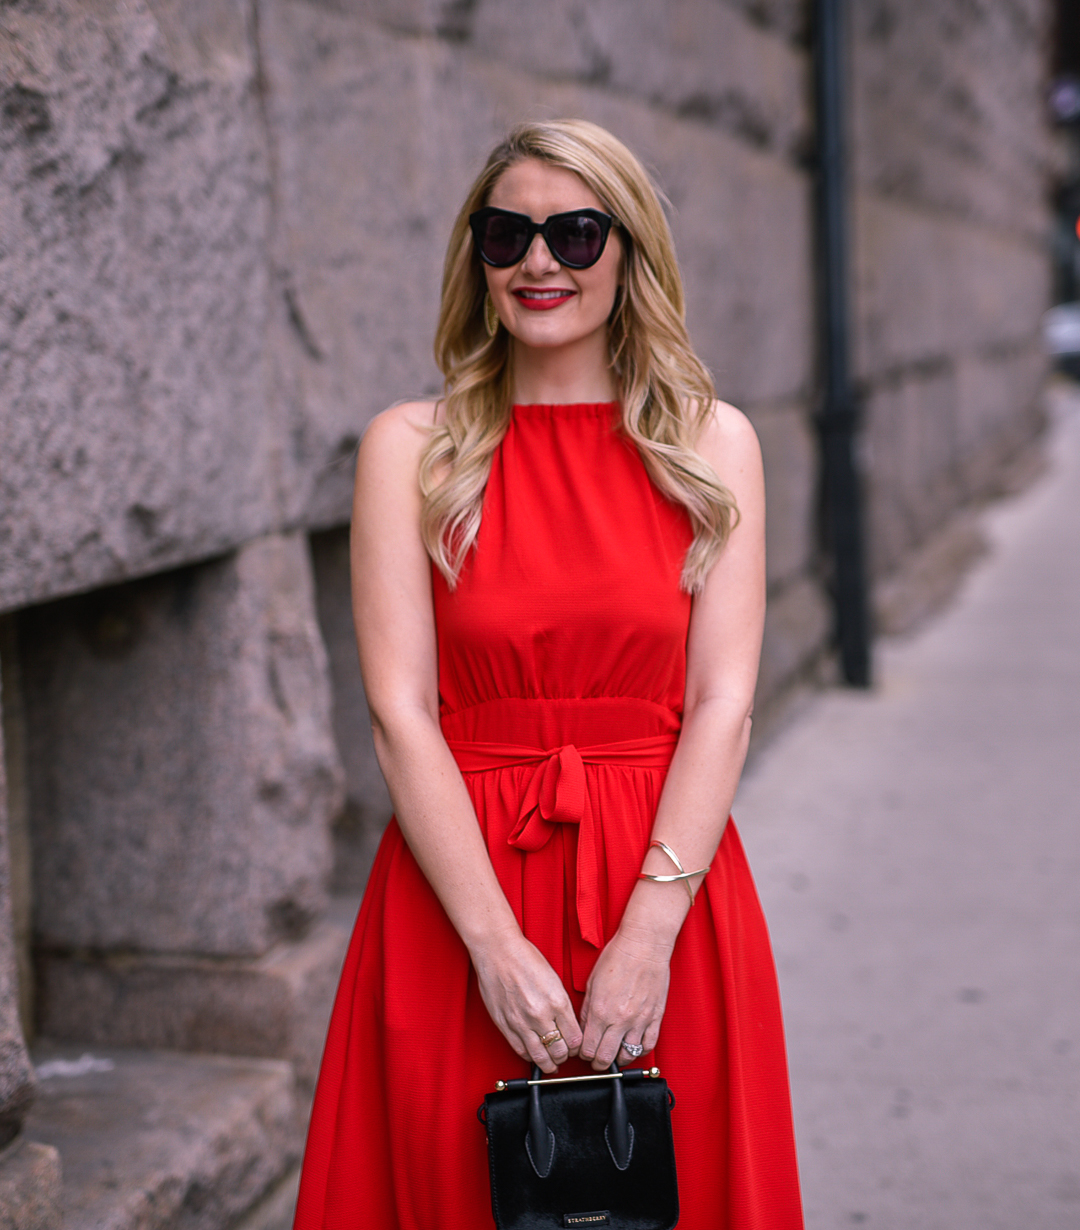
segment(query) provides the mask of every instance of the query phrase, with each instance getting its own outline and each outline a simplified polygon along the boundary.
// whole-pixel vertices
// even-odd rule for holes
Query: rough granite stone
[[[903,568],[906,555],[948,522],[961,506],[993,495],[1000,467],[1042,430],[1037,398],[1048,367],[1036,327],[1050,296],[1050,273],[1045,248],[1019,229],[1005,230],[863,191],[855,204],[855,356],[864,410],[869,566],[876,579]]]
[[[815,550],[816,441],[805,407],[797,403],[750,408],[750,417],[760,440],[765,470],[766,499],[767,578],[770,588],[780,587],[811,567]]]
[[[250,959],[126,953],[98,955],[42,953],[39,960],[41,1031],[48,1039],[92,1044],[289,1059],[303,1087],[313,1089],[333,1000],[356,909],[356,900],[335,899],[335,909],[299,941],[280,943],[263,956]]]
[[[393,809],[373,748],[371,725],[360,674],[351,606],[348,528],[313,535],[311,540],[318,618],[328,657],[333,703],[333,726],[345,773],[346,802],[334,826],[335,855],[332,888],[337,893],[362,892],[379,840]]]
[[[354,16],[362,16],[399,32],[434,35],[455,43],[474,43],[483,39],[492,17],[490,4],[452,0],[314,0],[324,6]],[[793,43],[804,41],[808,30],[809,6],[806,0],[721,0],[721,4],[711,3],[699,14],[702,21],[709,21],[708,9],[728,6],[745,16],[749,23]],[[575,0],[562,4],[554,0],[546,6],[554,10],[552,27],[539,29],[543,40],[580,35],[580,28],[588,15]],[[551,52],[538,46],[535,53],[538,62],[544,63]],[[627,18],[628,25],[636,18],[635,14]]]
[[[830,636],[832,617],[830,607],[819,583],[804,576],[770,595],[765,624],[762,665],[757,688],[755,705],[766,706],[776,699],[783,690],[796,682],[817,657]]]
[[[1024,235],[1036,243],[1044,243],[1047,225],[1045,191],[1052,158],[1049,128],[1045,121],[1046,53],[1053,7],[1038,0],[1019,0],[1003,4],[942,4],[935,0],[862,0],[849,6],[851,33],[850,67],[853,173],[857,185],[886,197]]]
[[[308,0],[317,6],[352,19],[359,18],[381,26],[390,32],[411,36],[422,35],[444,39],[453,43],[467,42],[471,36],[473,27],[472,16],[475,6],[472,0],[464,3],[460,0]]]
[[[63,1214],[67,1230],[225,1230],[293,1168],[300,1153],[302,1130],[290,1065],[282,1061],[232,1058],[43,1045],[35,1049],[35,1060],[45,1074],[29,1127],[35,1137],[59,1149],[63,1162]]]
[[[91,948],[258,955],[282,938],[297,937],[324,910],[330,862],[329,824],[341,805],[341,770],[332,736],[326,656],[317,627],[306,537],[296,534],[258,539],[225,559],[25,612],[19,629],[25,668],[34,858],[35,925],[38,943],[46,949]]]
[[[869,453],[868,479],[865,483],[870,532],[870,562],[876,576],[891,571],[909,547],[923,539],[957,499],[956,470],[959,460],[955,444],[956,372],[953,364],[945,360],[876,386],[868,393],[864,406],[867,423],[865,437]]]
[[[809,36],[812,5],[806,0],[725,0],[733,7],[744,13],[755,24],[772,31],[794,43],[804,43]]]
[[[472,44],[482,55],[542,76],[573,78],[667,108],[683,117],[728,130],[753,146],[789,156],[805,152],[810,126],[807,54],[731,5],[678,0],[661,5],[642,0],[550,0],[541,7],[526,0],[480,0],[474,11]]]
[[[445,240],[469,171],[461,140],[446,142],[439,108],[431,108],[432,90],[444,91],[453,53],[440,42],[401,38],[355,17],[293,0],[273,0],[262,8],[260,31],[267,112],[274,131],[279,183],[275,252],[289,311],[277,324],[276,371],[291,443],[283,455],[287,516],[311,527],[331,527],[349,519],[355,447],[365,424],[391,402],[441,388],[431,353]]]
[[[859,195],[854,212],[855,303],[858,327],[854,357],[859,375],[870,380],[898,368],[970,350],[1033,341],[1050,295],[1050,271],[1045,248],[1021,234],[981,227],[867,194]]]
[[[233,1230],[292,1230],[298,1196],[300,1169],[298,1167],[289,1174],[235,1226]]]
[[[0,1149],[17,1134],[34,1097],[35,1083],[23,1036],[19,1013],[18,980],[11,905],[11,881],[7,829],[7,800],[6,775],[3,742],[0,737]],[[0,678],[0,704],[3,697],[2,678]]]
[[[947,522],[956,506],[995,495],[1002,466],[1041,430],[1043,415],[1038,394],[1046,363],[1037,342],[1023,345],[975,351],[957,363],[946,359],[913,368],[871,387],[866,397],[866,440],[869,456],[867,489],[872,570],[879,578],[903,566],[904,556]]]
[[[970,512],[962,512],[937,531],[917,549],[906,556],[902,568],[873,592],[873,612],[876,632],[890,636],[907,635],[913,632],[931,615],[944,608],[955,593],[962,578],[971,566],[987,552],[988,544],[978,517]]]
[[[0,1154],[0,1230],[61,1230],[62,1222],[61,1193],[61,1161],[56,1147],[19,1137]]]
[[[854,357],[863,392],[871,570],[878,579],[896,571],[894,590],[910,579],[915,588],[904,603],[894,596],[888,605],[922,607],[918,564],[905,558],[949,523],[959,506],[992,495],[1002,466],[1041,430],[1038,391],[1048,369],[1037,338],[1039,320],[1050,298],[1045,187],[1052,153],[1044,114],[1042,49],[1050,10],[1033,0],[1007,5],[942,6],[926,0],[898,6],[889,0],[872,0],[851,8],[851,83],[855,336]],[[965,553],[944,553],[960,562]]]
[[[264,530],[274,519],[273,455],[278,447],[266,395],[266,318],[270,302],[268,157],[261,123],[246,5],[237,0],[206,3],[42,0],[32,5],[4,5],[0,25],[0,424],[5,456],[0,472],[0,611],[220,552]]]
[[[969,486],[972,493],[989,491],[995,476],[975,473],[978,454],[985,442],[1019,427],[1025,435],[1032,403],[1042,404],[1041,394],[1046,372],[1046,356],[1040,339],[1032,338],[1012,346],[989,347],[961,356],[957,364],[957,387],[956,429],[957,447],[966,470],[973,471]]]
[[[0,812],[6,807],[6,826],[12,926],[20,1021],[24,1038],[32,1038],[34,1027],[34,975],[32,957],[31,892],[31,848],[26,781],[26,731],[21,659],[18,650],[17,615],[0,615],[0,731],[2,735],[2,755],[6,789],[1,791]]]

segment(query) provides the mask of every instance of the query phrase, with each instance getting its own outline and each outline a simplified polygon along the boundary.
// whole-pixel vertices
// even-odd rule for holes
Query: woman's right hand
[[[554,970],[536,947],[518,931],[471,952],[482,998],[495,1024],[521,1059],[537,1064],[544,1072],[551,1074],[581,1045],[582,1031],[565,988]],[[539,1039],[556,1028],[563,1036],[546,1048]]]

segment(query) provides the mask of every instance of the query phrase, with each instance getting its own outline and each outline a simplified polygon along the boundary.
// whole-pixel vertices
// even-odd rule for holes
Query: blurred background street
[[[1047,473],[1028,493],[997,506],[983,518],[992,546],[951,607],[910,639],[881,646],[878,689],[869,694],[835,691],[815,697],[755,760],[735,807],[772,930],[785,1007],[808,1228],[822,1230],[861,1225],[899,1230],[1070,1230],[1080,1224],[1080,531],[1080,389],[1058,386]]]

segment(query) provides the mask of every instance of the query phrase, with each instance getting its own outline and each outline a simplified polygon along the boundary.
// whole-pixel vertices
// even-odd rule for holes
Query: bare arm
[[[431,407],[420,402],[394,407],[372,422],[358,453],[351,542],[354,613],[362,673],[372,718],[376,753],[405,839],[471,956],[489,1012],[516,1052],[551,1072],[580,1041],[580,1030],[568,997],[555,972],[521,932],[494,873],[464,781],[441,733],[438,714],[437,664],[430,563],[419,533],[421,500],[417,474]],[[557,1026],[566,1041],[545,1049],[537,1036]]]
[[[674,849],[687,870],[706,867],[715,855],[731,807],[747,751],[765,611],[764,483],[759,445],[750,423],[735,408],[721,404],[698,447],[736,497],[741,519],[693,604],[688,643],[686,695],[682,730],[658,808],[652,835]],[[580,1052],[599,1070],[610,1065],[624,1037],[651,1050],[658,1038],[667,992],[669,963],[674,944],[691,904],[682,882],[664,884],[638,880],[616,934],[594,969],[583,1009],[584,1041]],[[653,874],[670,875],[677,870],[662,851],[653,847],[646,856],[643,869]]]

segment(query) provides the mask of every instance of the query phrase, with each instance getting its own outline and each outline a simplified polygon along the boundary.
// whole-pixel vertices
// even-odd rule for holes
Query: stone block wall
[[[1037,328],[1050,298],[1048,189],[1054,156],[1043,116],[1051,8],[1038,0],[971,4],[870,0],[852,6],[852,140],[854,196],[856,359],[866,412],[871,564],[878,580],[903,568],[905,557],[935,534],[959,506],[994,493],[1004,463],[1036,435],[1041,418],[1039,387],[1045,364]]]
[[[94,949],[259,956],[282,938],[297,938],[324,912],[330,863],[329,824],[339,805],[339,764],[329,729],[330,699],[325,651],[313,615],[313,593],[306,540],[298,534],[256,540],[221,560],[50,604],[23,614],[19,631],[28,731],[30,821],[35,843],[33,863],[36,940],[44,949]]]
[[[20,0],[0,6],[0,613],[10,612],[0,651],[6,675],[15,867],[13,969],[23,960],[23,1029],[74,1039],[291,1056],[308,1081],[345,930],[325,917],[328,890],[357,895],[390,805],[375,765],[350,625],[347,543],[353,452],[368,420],[391,401],[438,391],[431,351],[445,238],[463,193],[491,145],[520,117],[580,115],[606,125],[638,151],[663,187],[686,280],[690,330],[723,395],[748,411],[763,441],[768,487],[769,611],[759,697],[764,708],[815,667],[829,647],[831,613],[818,542],[810,5],[798,0],[224,0]],[[1043,367],[1036,330],[1049,295],[1045,182],[1051,156],[1040,105],[1047,15],[1040,1],[864,0],[850,6],[854,347],[865,412],[864,449],[874,581],[889,586],[963,507],[994,492],[1004,465],[1037,435]],[[17,992],[0,970],[0,1041]]]
[[[311,541],[319,624],[328,655],[330,674],[334,684],[332,724],[344,771],[345,801],[333,824],[334,854],[331,888],[338,895],[361,892],[379,840],[393,808],[375,756],[357,651],[351,611],[348,529],[339,529],[313,534]]]
[[[308,1080],[314,1076],[309,1017],[323,1021],[341,954],[341,936],[323,927],[332,862],[331,825],[341,808],[342,771],[331,727],[331,692],[327,656],[316,618],[307,535],[296,533],[258,538],[223,558],[24,610],[17,623],[27,735],[26,759],[32,854],[37,1025],[47,1038],[294,1058]]]
[[[5,462],[0,472],[0,609],[22,606],[212,556],[274,526],[278,442],[272,405],[267,400],[271,175],[255,77],[248,7],[237,0],[176,6],[50,1],[4,6],[0,41],[0,214],[3,219],[0,336],[0,424]]]
[[[0,1150],[17,1134],[33,1099],[36,1081],[28,1057],[19,1014],[17,962],[12,913],[11,868],[7,836],[8,827],[6,777],[4,766],[0,762]]]
[[[37,1081],[29,1056],[20,1012],[19,975],[19,938],[15,922],[18,869],[13,869],[9,837],[11,821],[4,737],[0,731],[0,1224],[25,1230],[60,1230],[60,1160],[56,1148],[26,1139],[19,1133],[37,1091]],[[5,695],[5,677],[0,669],[0,702],[10,697],[10,684]],[[2,627],[0,637],[8,632]]]

